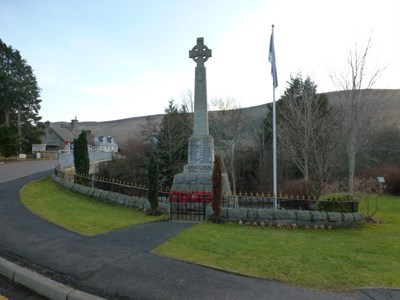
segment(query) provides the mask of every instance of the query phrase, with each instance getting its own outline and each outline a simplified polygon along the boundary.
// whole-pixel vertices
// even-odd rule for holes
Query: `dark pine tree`
[[[212,205],[214,216],[214,222],[219,223],[221,222],[220,215],[221,217],[221,213],[222,191],[222,167],[221,158],[217,155],[216,154],[215,158],[212,177],[213,185],[212,190],[213,194],[212,201]]]
[[[82,130],[82,131],[79,136],[78,139],[74,139],[74,158],[75,170],[77,174],[82,175],[88,175],[89,173],[90,166],[88,148],[87,138],[87,134],[85,130]]]
[[[0,155],[11,156],[20,153],[26,153],[30,152],[32,143],[40,143],[40,137],[42,133],[43,126],[39,126],[39,122],[41,118],[38,114],[40,109],[40,90],[32,68],[28,65],[26,60],[22,58],[19,51],[6,44],[0,38]]]
[[[151,205],[151,213],[152,215],[156,215],[158,214],[157,210],[158,206],[158,201],[159,179],[158,164],[157,160],[154,155],[151,155],[149,159],[148,170],[148,199]]]

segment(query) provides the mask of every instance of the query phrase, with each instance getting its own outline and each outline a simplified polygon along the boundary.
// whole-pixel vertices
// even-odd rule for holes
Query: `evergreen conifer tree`
[[[213,193],[212,201],[212,205],[214,216],[214,220],[216,223],[220,223],[221,221],[220,217],[221,215],[222,190],[222,166],[221,159],[217,154],[215,157],[212,178],[213,183],[212,190],[212,195]]]
[[[89,173],[90,165],[88,149],[87,136],[86,130],[82,130],[82,131],[79,136],[78,139],[74,139],[74,158],[75,170],[77,174],[82,175],[88,175]]]
[[[148,170],[148,199],[151,205],[152,214],[157,216],[158,200],[159,179],[158,164],[157,160],[154,155],[155,154],[152,154],[149,159]]]

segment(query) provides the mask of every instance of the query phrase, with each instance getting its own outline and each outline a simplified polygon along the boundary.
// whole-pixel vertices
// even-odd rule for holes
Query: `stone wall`
[[[295,223],[297,227],[331,226],[335,228],[340,227],[361,227],[364,223],[364,216],[361,212],[353,213],[325,212],[316,211],[294,210],[250,209],[252,208],[229,208],[221,207],[221,220],[227,222],[252,222],[263,223],[267,225],[278,226],[293,226]],[[133,197],[121,194],[94,188],[84,186],[66,181],[59,177],[53,176],[53,180],[57,182],[66,188],[75,192],[100,199],[104,201],[116,203],[141,210],[147,210],[151,208],[149,201],[145,198]],[[167,214],[171,211],[169,203],[159,203],[158,208],[160,212]],[[212,205],[208,205],[206,211],[206,218],[210,220],[213,216]]]
[[[61,168],[63,169],[71,167],[75,166],[74,165],[74,160],[73,153],[74,152],[71,151],[67,152],[61,152],[59,156],[59,163]],[[112,160],[114,153],[112,152],[89,152],[89,159],[91,163],[95,162]]]
[[[141,210],[150,210],[151,208],[150,202],[146,198],[133,197],[121,194],[94,188],[88,187],[74,183],[69,182],[62,179],[53,175],[52,178],[53,180],[61,185],[65,188],[70,190],[87,196],[96,198],[107,202],[111,202],[130,207]],[[170,207],[168,203],[158,203],[158,212],[169,214]]]
[[[326,227],[330,226],[333,227],[358,227],[364,225],[364,218],[363,214],[359,212],[355,213],[323,212],[317,211],[289,210],[254,209],[241,208],[221,208],[221,218],[223,221],[238,222],[240,221],[245,222],[249,221],[252,222],[263,223],[267,225],[277,226],[281,225],[284,226],[296,224],[297,227],[304,227],[306,226],[311,227],[324,225]],[[213,213],[211,207],[207,207],[207,218],[211,218]]]

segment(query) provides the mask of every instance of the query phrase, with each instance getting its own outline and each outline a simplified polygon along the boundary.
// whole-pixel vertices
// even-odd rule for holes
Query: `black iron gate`
[[[170,220],[184,221],[199,222],[205,220],[206,216],[206,209],[207,205],[211,200],[211,193],[205,192],[171,192],[169,196],[170,206]]]

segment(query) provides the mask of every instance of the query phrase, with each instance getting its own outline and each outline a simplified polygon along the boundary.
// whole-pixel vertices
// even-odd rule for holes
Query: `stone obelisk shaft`
[[[206,77],[206,69],[203,64],[203,66],[197,66],[195,69],[195,98],[194,111],[193,136],[204,136],[209,135],[208,118],[207,96]]]
[[[194,113],[193,136],[204,136],[209,135],[208,120],[207,93],[206,69],[204,65],[208,58],[212,56],[212,51],[208,47],[204,45],[204,38],[197,38],[197,43],[189,53],[189,58],[192,58],[197,64],[195,70],[195,104]]]

